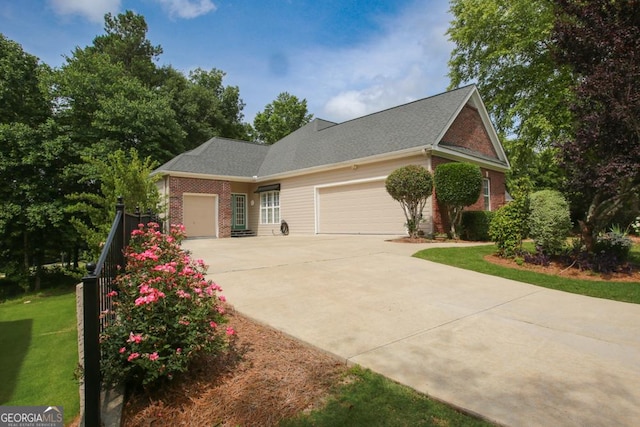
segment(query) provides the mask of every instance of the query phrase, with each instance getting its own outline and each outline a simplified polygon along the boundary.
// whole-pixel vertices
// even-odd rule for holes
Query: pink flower
[[[191,323],[190,322],[185,320],[179,320],[179,324],[181,324],[187,326]]]
[[[216,309],[217,310],[219,314],[225,314],[225,310],[224,307],[220,306],[217,306]]]
[[[182,353],[182,349],[181,348],[177,348],[176,351],[177,354],[181,354]]]
[[[135,359],[139,357],[140,355],[139,353],[135,352],[130,354],[127,360],[130,362]]]
[[[159,357],[158,353],[156,352],[153,353],[148,356],[151,361],[154,361],[158,359]]]
[[[125,347],[121,347],[123,348],[120,348],[119,353],[122,354],[126,352],[126,348]]]
[[[181,298],[190,299],[191,297],[191,295],[190,294],[186,292],[181,289],[180,289],[176,291],[176,294]]]
[[[225,302],[226,302],[226,297],[223,295],[219,295],[219,297],[218,297],[220,301]]]
[[[114,290],[112,291],[108,293],[107,292],[107,297],[114,297],[118,295],[118,292]]]
[[[134,336],[133,332],[130,332],[130,335],[128,340],[126,341],[129,342],[133,342],[137,344],[138,344],[143,340],[142,335],[143,334],[135,334]]]
[[[210,327],[215,329],[218,326],[216,322],[212,321],[211,320],[209,324],[210,326]]]
[[[236,331],[231,327],[227,327],[226,330],[226,334],[229,336],[235,335],[236,333]]]

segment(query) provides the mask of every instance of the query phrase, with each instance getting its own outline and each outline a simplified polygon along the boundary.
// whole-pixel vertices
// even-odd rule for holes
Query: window
[[[261,224],[280,224],[280,214],[279,191],[269,191],[267,192],[262,192],[260,198],[260,202]]]
[[[483,192],[484,206],[484,210],[489,211],[491,210],[490,197],[490,181],[488,178],[484,178],[483,181]]]

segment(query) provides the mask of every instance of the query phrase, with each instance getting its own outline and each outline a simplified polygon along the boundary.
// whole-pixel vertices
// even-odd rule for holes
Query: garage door
[[[406,221],[400,204],[387,193],[383,181],[370,182],[322,188],[318,189],[318,233],[328,234],[405,234],[404,224]]]
[[[217,237],[217,195],[183,195],[183,224],[185,227],[187,237]]]

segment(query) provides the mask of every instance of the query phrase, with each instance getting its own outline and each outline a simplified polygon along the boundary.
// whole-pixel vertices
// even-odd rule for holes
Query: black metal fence
[[[159,222],[158,218],[149,211],[143,215],[138,208],[134,214],[125,213],[125,207],[120,197],[116,206],[116,214],[109,234],[97,263],[87,265],[88,274],[83,279],[84,361],[84,417],[86,426],[100,426],[100,393],[101,389],[100,366],[100,350],[99,335],[113,317],[113,302],[109,292],[114,290],[114,281],[120,271],[125,268],[124,250],[129,242],[132,231],[138,228],[138,223],[146,224],[150,222]]]

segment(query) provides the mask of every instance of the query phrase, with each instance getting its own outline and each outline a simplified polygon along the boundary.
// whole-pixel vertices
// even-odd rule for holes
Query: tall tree
[[[38,59],[32,55],[26,53],[18,43],[8,39],[0,33],[0,123],[10,123],[15,122],[31,124],[38,124],[43,122],[50,114],[49,104],[40,87],[39,78],[43,66],[38,63]]]
[[[92,45],[88,49],[94,52],[105,54],[115,63],[121,63],[128,74],[139,79],[143,83],[151,87],[157,83],[157,68],[155,62],[163,51],[161,45],[154,46],[147,38],[148,26],[143,16],[130,11],[113,16],[110,12],[105,15],[105,24],[104,28],[105,34],[95,37]]]
[[[265,106],[264,110],[256,115],[253,124],[255,131],[255,139],[260,142],[269,145],[274,143],[311,121],[313,115],[308,113],[306,99],[300,100],[295,96],[283,91],[272,103]]]
[[[142,211],[151,210],[158,213],[161,204],[160,195],[155,183],[159,179],[158,175],[152,178],[151,173],[158,164],[149,157],[141,158],[134,147],[127,151],[117,150],[103,158],[84,157],[87,167],[87,175],[81,179],[99,184],[100,189],[99,193],[89,192],[69,194],[68,198],[72,203],[66,210],[72,214],[71,222],[78,232],[89,245],[89,247],[95,256],[99,255],[101,247],[109,232],[113,218],[114,207],[118,197],[122,196],[125,206],[138,207]]]
[[[0,256],[0,268],[19,280],[25,287],[29,286],[32,265],[36,267],[35,289],[39,287],[39,274],[45,252],[55,247],[61,241],[51,236],[60,236],[63,225],[63,208],[60,198],[60,156],[64,149],[64,141],[51,117],[50,104],[46,91],[42,90],[41,77],[47,74],[50,69],[38,63],[37,58],[23,51],[20,45],[0,35]]]
[[[451,11],[454,18],[447,33],[455,44],[449,63],[450,86],[454,88],[466,82],[476,82],[495,125],[502,138],[512,139],[510,159],[515,171],[526,177],[534,152],[548,146],[560,136],[570,131],[571,119],[566,100],[570,95],[570,88],[574,80],[568,67],[558,66],[553,57],[551,46],[551,33],[554,21],[554,9],[551,0],[451,0]]]
[[[597,233],[607,227],[612,218],[625,207],[634,205],[640,191],[640,0],[594,0],[590,1],[568,0],[556,0],[558,17],[553,34],[559,62],[568,66],[579,76],[578,83],[574,86],[575,100],[571,107],[575,118],[575,138],[568,139],[560,145],[560,159],[567,173],[570,193],[575,204],[583,208],[584,215],[580,221],[582,238],[588,250],[592,250]]]
[[[162,69],[163,76],[162,89],[171,98],[171,105],[181,126],[186,133],[185,148],[190,149],[215,136],[219,136],[237,139],[248,139],[246,124],[242,123],[244,103],[239,95],[239,88],[235,86],[224,86],[223,81],[226,74],[222,71],[215,68],[208,71],[199,68],[190,72],[188,78],[178,71],[170,67],[166,67]]]

